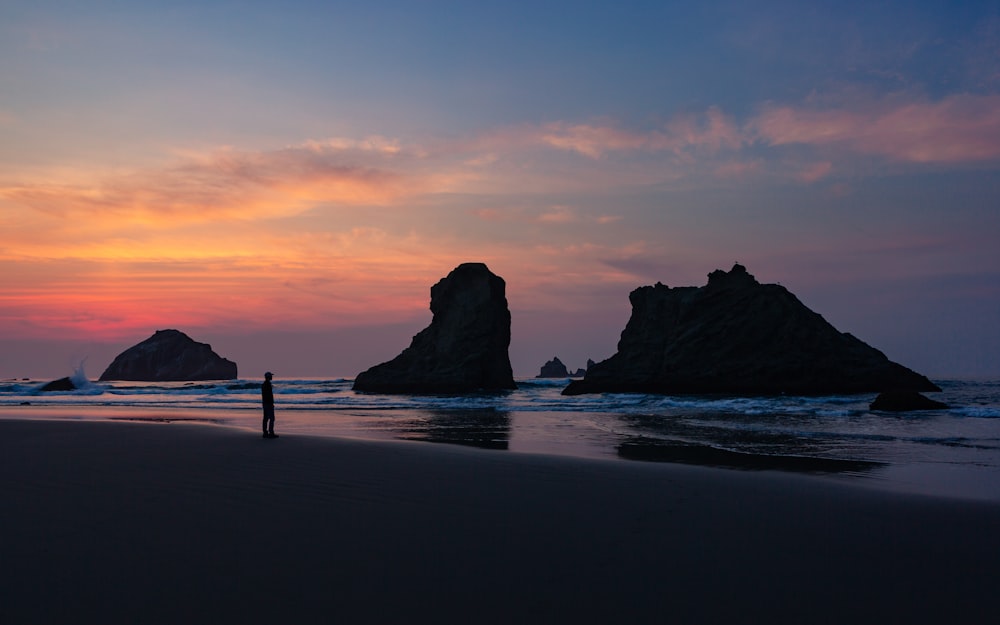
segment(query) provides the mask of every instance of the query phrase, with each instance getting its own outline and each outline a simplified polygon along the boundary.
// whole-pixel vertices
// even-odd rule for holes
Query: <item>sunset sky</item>
[[[512,317],[511,359],[516,376],[531,376],[554,355],[573,368],[611,356],[630,313],[628,292],[644,284],[703,285],[710,271],[740,262],[762,282],[781,283],[840,330],[851,332],[897,361],[932,377],[1000,375],[1000,8],[991,2],[518,2],[246,2],[5,0],[0,7],[0,377],[62,377],[83,359],[95,379],[116,354],[162,329],[175,327],[239,364],[241,378],[349,376],[396,355],[430,321],[429,288],[461,262],[482,261],[505,280]]]

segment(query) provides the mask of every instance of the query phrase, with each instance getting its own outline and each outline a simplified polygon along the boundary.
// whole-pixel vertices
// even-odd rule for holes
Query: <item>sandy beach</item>
[[[996,616],[994,596],[1000,573],[1000,504],[893,494],[841,485],[826,479],[766,471],[747,472],[658,463],[630,463],[515,454],[425,443],[384,443],[295,436],[266,441],[244,430],[207,425],[4,420],[0,422],[0,459],[7,485],[0,501],[1,623],[32,623],[897,623],[986,622]]]

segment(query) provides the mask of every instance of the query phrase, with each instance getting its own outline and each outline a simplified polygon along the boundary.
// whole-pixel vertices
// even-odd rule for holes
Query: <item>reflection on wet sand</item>
[[[835,441],[828,437],[818,435],[802,417],[793,415],[758,416],[753,423],[745,424],[725,414],[700,413],[692,416],[680,415],[668,419],[659,415],[621,415],[632,435],[616,445],[618,456],[627,459],[690,464],[748,470],[776,470],[811,473],[864,473],[887,464],[882,462],[856,460],[864,451],[854,448],[857,442],[863,443],[875,436],[869,433],[853,437],[842,437]]]
[[[145,417],[135,416],[127,417],[108,417],[109,420],[114,421],[142,422],[155,423],[205,423],[217,425],[226,424],[226,420],[221,418],[215,419],[211,418],[193,417],[152,416]]]
[[[883,466],[883,463],[853,460],[807,456],[758,454],[733,451],[704,445],[672,441],[638,438],[621,443],[617,447],[618,455],[626,459],[647,461],[681,463],[715,467],[748,470],[774,470],[813,473],[861,473]]]
[[[692,426],[679,420],[647,419],[621,415],[621,423],[631,426],[632,434],[602,432],[598,444],[605,445],[608,452],[626,460],[678,463],[747,470],[776,470],[809,473],[863,473],[885,465],[883,463],[831,457],[828,448],[811,440],[774,432],[735,430],[719,430],[715,436],[720,442],[729,444],[717,446],[690,441]],[[403,418],[395,417],[380,422],[379,429],[396,439],[454,444],[494,450],[509,450],[514,418],[508,411],[483,410],[478,408],[416,411]]]
[[[468,410],[438,410],[420,411],[417,417],[392,421],[386,428],[396,433],[396,438],[429,442],[456,444],[494,450],[508,450],[511,433],[511,420],[509,412],[477,409]]]

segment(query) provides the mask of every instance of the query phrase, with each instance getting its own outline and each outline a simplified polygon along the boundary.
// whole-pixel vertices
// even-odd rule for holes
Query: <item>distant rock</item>
[[[539,378],[564,378],[569,377],[569,373],[565,365],[560,360],[558,357],[554,357],[553,359],[547,362],[541,367],[540,372],[536,377]]]
[[[49,392],[72,391],[77,389],[77,387],[69,377],[65,377],[47,383],[37,390],[41,392]]]
[[[430,307],[433,315],[430,325],[412,338],[411,345],[392,360],[375,366],[357,375],[353,386],[354,390],[381,393],[443,394],[516,389],[508,352],[510,340],[510,314],[505,294],[505,282],[481,263],[465,263],[456,268],[432,287]]]
[[[131,381],[192,381],[237,379],[237,367],[235,363],[217,355],[208,344],[196,342],[177,329],[159,330],[151,337],[119,354],[100,377],[100,381],[122,380]]]
[[[572,381],[562,393],[569,395],[604,392],[629,392],[670,394],[734,394],[738,395],[793,394],[809,395],[875,392],[891,389],[941,391],[925,377],[889,360],[886,356],[848,333],[841,333],[779,284],[761,284],[738,263],[729,271],[712,271],[706,286],[670,288],[662,284],[641,287],[631,292],[632,315],[620,338],[617,354],[588,368],[585,379]]]
[[[915,391],[901,390],[892,390],[881,392],[870,405],[871,410],[896,412],[943,409],[948,408],[947,404],[933,400]]]
[[[577,378],[581,378],[585,376],[587,370],[595,364],[592,359],[587,359],[587,368],[578,368],[575,372],[571,374],[571,377]]]

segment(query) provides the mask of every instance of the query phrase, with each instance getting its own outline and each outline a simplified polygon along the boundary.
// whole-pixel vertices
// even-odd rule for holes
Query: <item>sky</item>
[[[709,272],[741,262],[762,283],[780,283],[840,330],[850,332],[896,361],[934,378],[1000,376],[1000,9],[996,2],[667,2],[519,2],[337,2],[89,1],[5,0],[0,7],[0,377],[62,377],[80,365],[95,379],[117,354],[161,329],[176,328],[238,363],[241,377],[348,377],[397,355],[430,320],[429,288],[462,262],[484,262],[505,281],[512,320],[510,354],[515,376],[531,376],[554,355],[572,369],[612,356],[630,313],[628,293],[641,285],[700,286]]]

